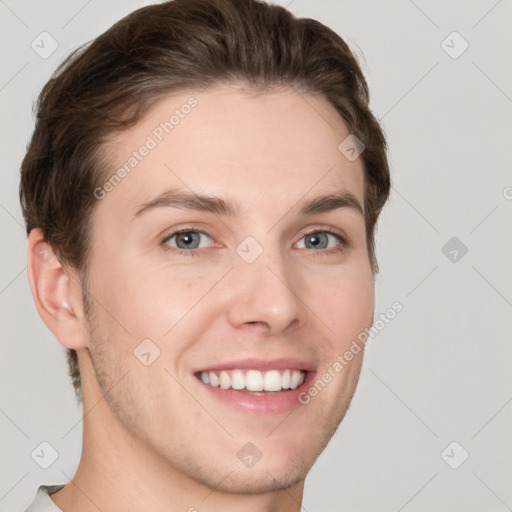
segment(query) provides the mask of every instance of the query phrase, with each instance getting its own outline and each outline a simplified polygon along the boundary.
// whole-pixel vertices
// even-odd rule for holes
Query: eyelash
[[[303,234],[300,240],[310,235],[320,233],[326,233],[335,237],[340,243],[337,247],[328,249],[318,250],[310,249],[315,257],[318,256],[323,256],[344,251],[351,245],[348,240],[340,234],[329,229],[316,229]],[[184,233],[200,233],[212,238],[209,234],[202,230],[187,228],[183,228],[175,231],[163,238],[161,242],[164,250],[183,255],[192,256],[198,256],[201,250],[202,249],[191,249],[185,250],[171,247],[166,243],[175,236]]]

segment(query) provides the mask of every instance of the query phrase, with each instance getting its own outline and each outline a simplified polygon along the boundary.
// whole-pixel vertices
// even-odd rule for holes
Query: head
[[[271,435],[280,411],[242,415],[240,409],[213,396],[200,379],[203,370],[235,370],[235,361],[258,358],[272,360],[283,367],[303,364],[307,386],[326,371],[373,320],[376,222],[389,194],[390,182],[384,134],[369,108],[368,86],[352,53],[342,38],[316,20],[296,18],[284,8],[255,0],[176,0],[136,10],[89,44],[76,51],[58,69],[39,95],[35,130],[22,164],[20,197],[33,254],[42,243],[51,248],[56,258],[34,258],[35,265],[52,266],[56,290],[49,309],[39,297],[38,311],[68,352],[69,371],[79,401],[85,389],[103,394],[112,413],[137,440],[184,471],[199,474],[204,481],[215,484],[214,471],[219,465],[226,474],[238,446],[256,446],[263,455],[262,473],[245,480],[243,466],[224,482],[227,489],[259,491],[291,485],[303,477],[339,425],[354,393],[362,361],[361,350],[314,400],[290,410],[290,417]],[[348,158],[342,143],[355,136],[365,146],[358,158]],[[213,431],[219,442],[207,450],[204,430]],[[173,424],[173,434],[170,438],[164,426]]]

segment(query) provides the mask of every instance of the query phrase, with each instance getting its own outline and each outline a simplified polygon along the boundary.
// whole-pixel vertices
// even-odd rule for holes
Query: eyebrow
[[[165,207],[192,210],[204,211],[219,215],[233,217],[240,215],[240,209],[237,203],[213,196],[209,196],[197,193],[191,193],[176,189],[169,189],[155,198],[141,205],[135,214],[136,218],[151,210]],[[361,204],[353,193],[346,191],[320,196],[312,200],[299,202],[299,213],[302,215],[309,215],[328,212],[343,208],[348,208],[354,210],[359,213],[364,217],[364,210]]]

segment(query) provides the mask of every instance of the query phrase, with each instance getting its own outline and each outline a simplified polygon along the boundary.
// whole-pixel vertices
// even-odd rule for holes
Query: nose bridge
[[[237,246],[235,263],[231,278],[232,282],[232,299],[229,316],[232,323],[238,326],[245,323],[264,323],[271,332],[280,332],[295,321],[301,321],[306,312],[300,300],[297,288],[300,283],[300,277],[294,273],[293,267],[288,264],[278,242],[267,236],[264,243],[259,243],[254,237],[248,236]]]

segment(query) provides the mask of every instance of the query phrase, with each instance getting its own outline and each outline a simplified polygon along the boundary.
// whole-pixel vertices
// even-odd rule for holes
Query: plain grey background
[[[512,511],[512,348],[510,332],[512,325],[512,249],[511,230],[512,198],[512,86],[511,35],[512,5],[510,0],[435,1],[431,0],[280,0],[296,15],[316,18],[336,30],[354,49],[372,89],[372,109],[381,120],[389,141],[393,181],[392,197],[382,216],[377,237],[380,272],[377,278],[377,316],[398,300],[404,308],[369,344],[358,389],[344,422],[306,480],[303,508],[308,512],[349,511]],[[150,2],[131,0],[0,1],[0,83],[1,157],[0,222],[2,244],[0,273],[1,369],[0,426],[2,435],[0,463],[0,510],[24,511],[39,484],[63,483],[73,476],[80,457],[82,428],[81,417],[67,373],[65,352],[39,318],[30,292],[26,270],[26,238],[18,198],[19,168],[33,125],[31,104],[53,70],[72,49],[100,34],[124,15]],[[43,442],[51,443],[59,457],[47,470],[40,467],[30,455]],[[40,41],[46,31],[59,44],[56,51],[45,59],[31,47],[32,41]],[[46,52],[51,50],[51,39],[45,39]]]

